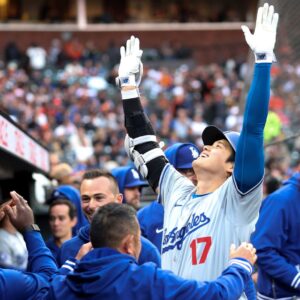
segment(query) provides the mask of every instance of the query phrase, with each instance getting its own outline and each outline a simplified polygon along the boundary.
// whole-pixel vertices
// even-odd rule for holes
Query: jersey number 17
[[[190,246],[192,253],[192,265],[202,264],[205,263],[209,251],[212,243],[212,240],[210,236],[206,237],[203,237],[194,239],[190,244]],[[203,249],[199,259],[197,257],[197,249],[198,247],[202,247],[202,249]]]

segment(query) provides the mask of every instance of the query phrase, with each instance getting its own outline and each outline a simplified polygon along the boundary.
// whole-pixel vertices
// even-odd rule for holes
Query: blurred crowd
[[[119,48],[112,43],[104,52],[95,47],[92,41],[83,44],[74,37],[66,41],[57,39],[53,40],[49,49],[43,49],[40,45],[33,44],[23,53],[15,43],[9,43],[3,51],[0,75],[1,109],[7,113],[26,131],[47,147],[51,154],[51,163],[54,165],[60,162],[68,163],[75,172],[97,167],[110,169],[117,165],[125,165],[129,162],[123,146],[124,134],[122,105],[118,90],[114,84],[119,60]],[[176,142],[192,142],[201,148],[201,134],[207,124],[213,124],[224,130],[240,130],[246,86],[251,72],[246,62],[229,59],[222,64],[199,65],[192,60],[192,51],[183,47],[166,42],[158,49],[145,49],[144,53],[145,57],[144,74],[141,88],[144,106],[158,134],[167,147]],[[300,83],[300,65],[290,63],[285,58],[272,67],[272,91],[269,114],[265,132],[267,178],[276,183],[289,176],[289,167],[298,162],[299,156],[300,140],[294,137],[278,144],[277,141],[295,134],[299,127],[300,114],[299,97],[296,92]],[[154,67],[156,61],[160,62],[158,67]]]

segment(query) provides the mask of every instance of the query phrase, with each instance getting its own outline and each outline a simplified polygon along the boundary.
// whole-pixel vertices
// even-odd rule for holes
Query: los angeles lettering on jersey
[[[177,247],[178,250],[181,250],[183,242],[186,238],[188,236],[193,232],[201,227],[205,226],[206,225],[210,222],[210,218],[209,218],[203,213],[196,215],[194,212],[191,217],[189,219],[186,225],[181,228],[176,227],[168,232],[170,233],[165,233],[163,241],[162,253],[164,253]]]

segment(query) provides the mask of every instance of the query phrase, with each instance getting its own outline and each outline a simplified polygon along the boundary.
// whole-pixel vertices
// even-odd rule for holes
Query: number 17
[[[212,243],[211,237],[209,236],[207,237],[203,237],[192,240],[191,244],[190,242],[190,247],[192,251],[192,265],[202,264],[205,263],[208,253]],[[200,244],[203,243],[205,244],[203,250],[202,254],[199,260],[199,263],[197,260],[197,244]]]

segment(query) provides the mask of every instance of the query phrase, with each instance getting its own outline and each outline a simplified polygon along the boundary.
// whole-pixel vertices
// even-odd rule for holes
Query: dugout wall
[[[9,198],[9,192],[14,189],[33,204],[36,200],[35,187],[35,180],[33,175],[36,173],[47,175],[50,169],[49,154],[48,150],[32,137],[27,134],[23,129],[6,114],[0,111],[0,201],[3,202]]]

